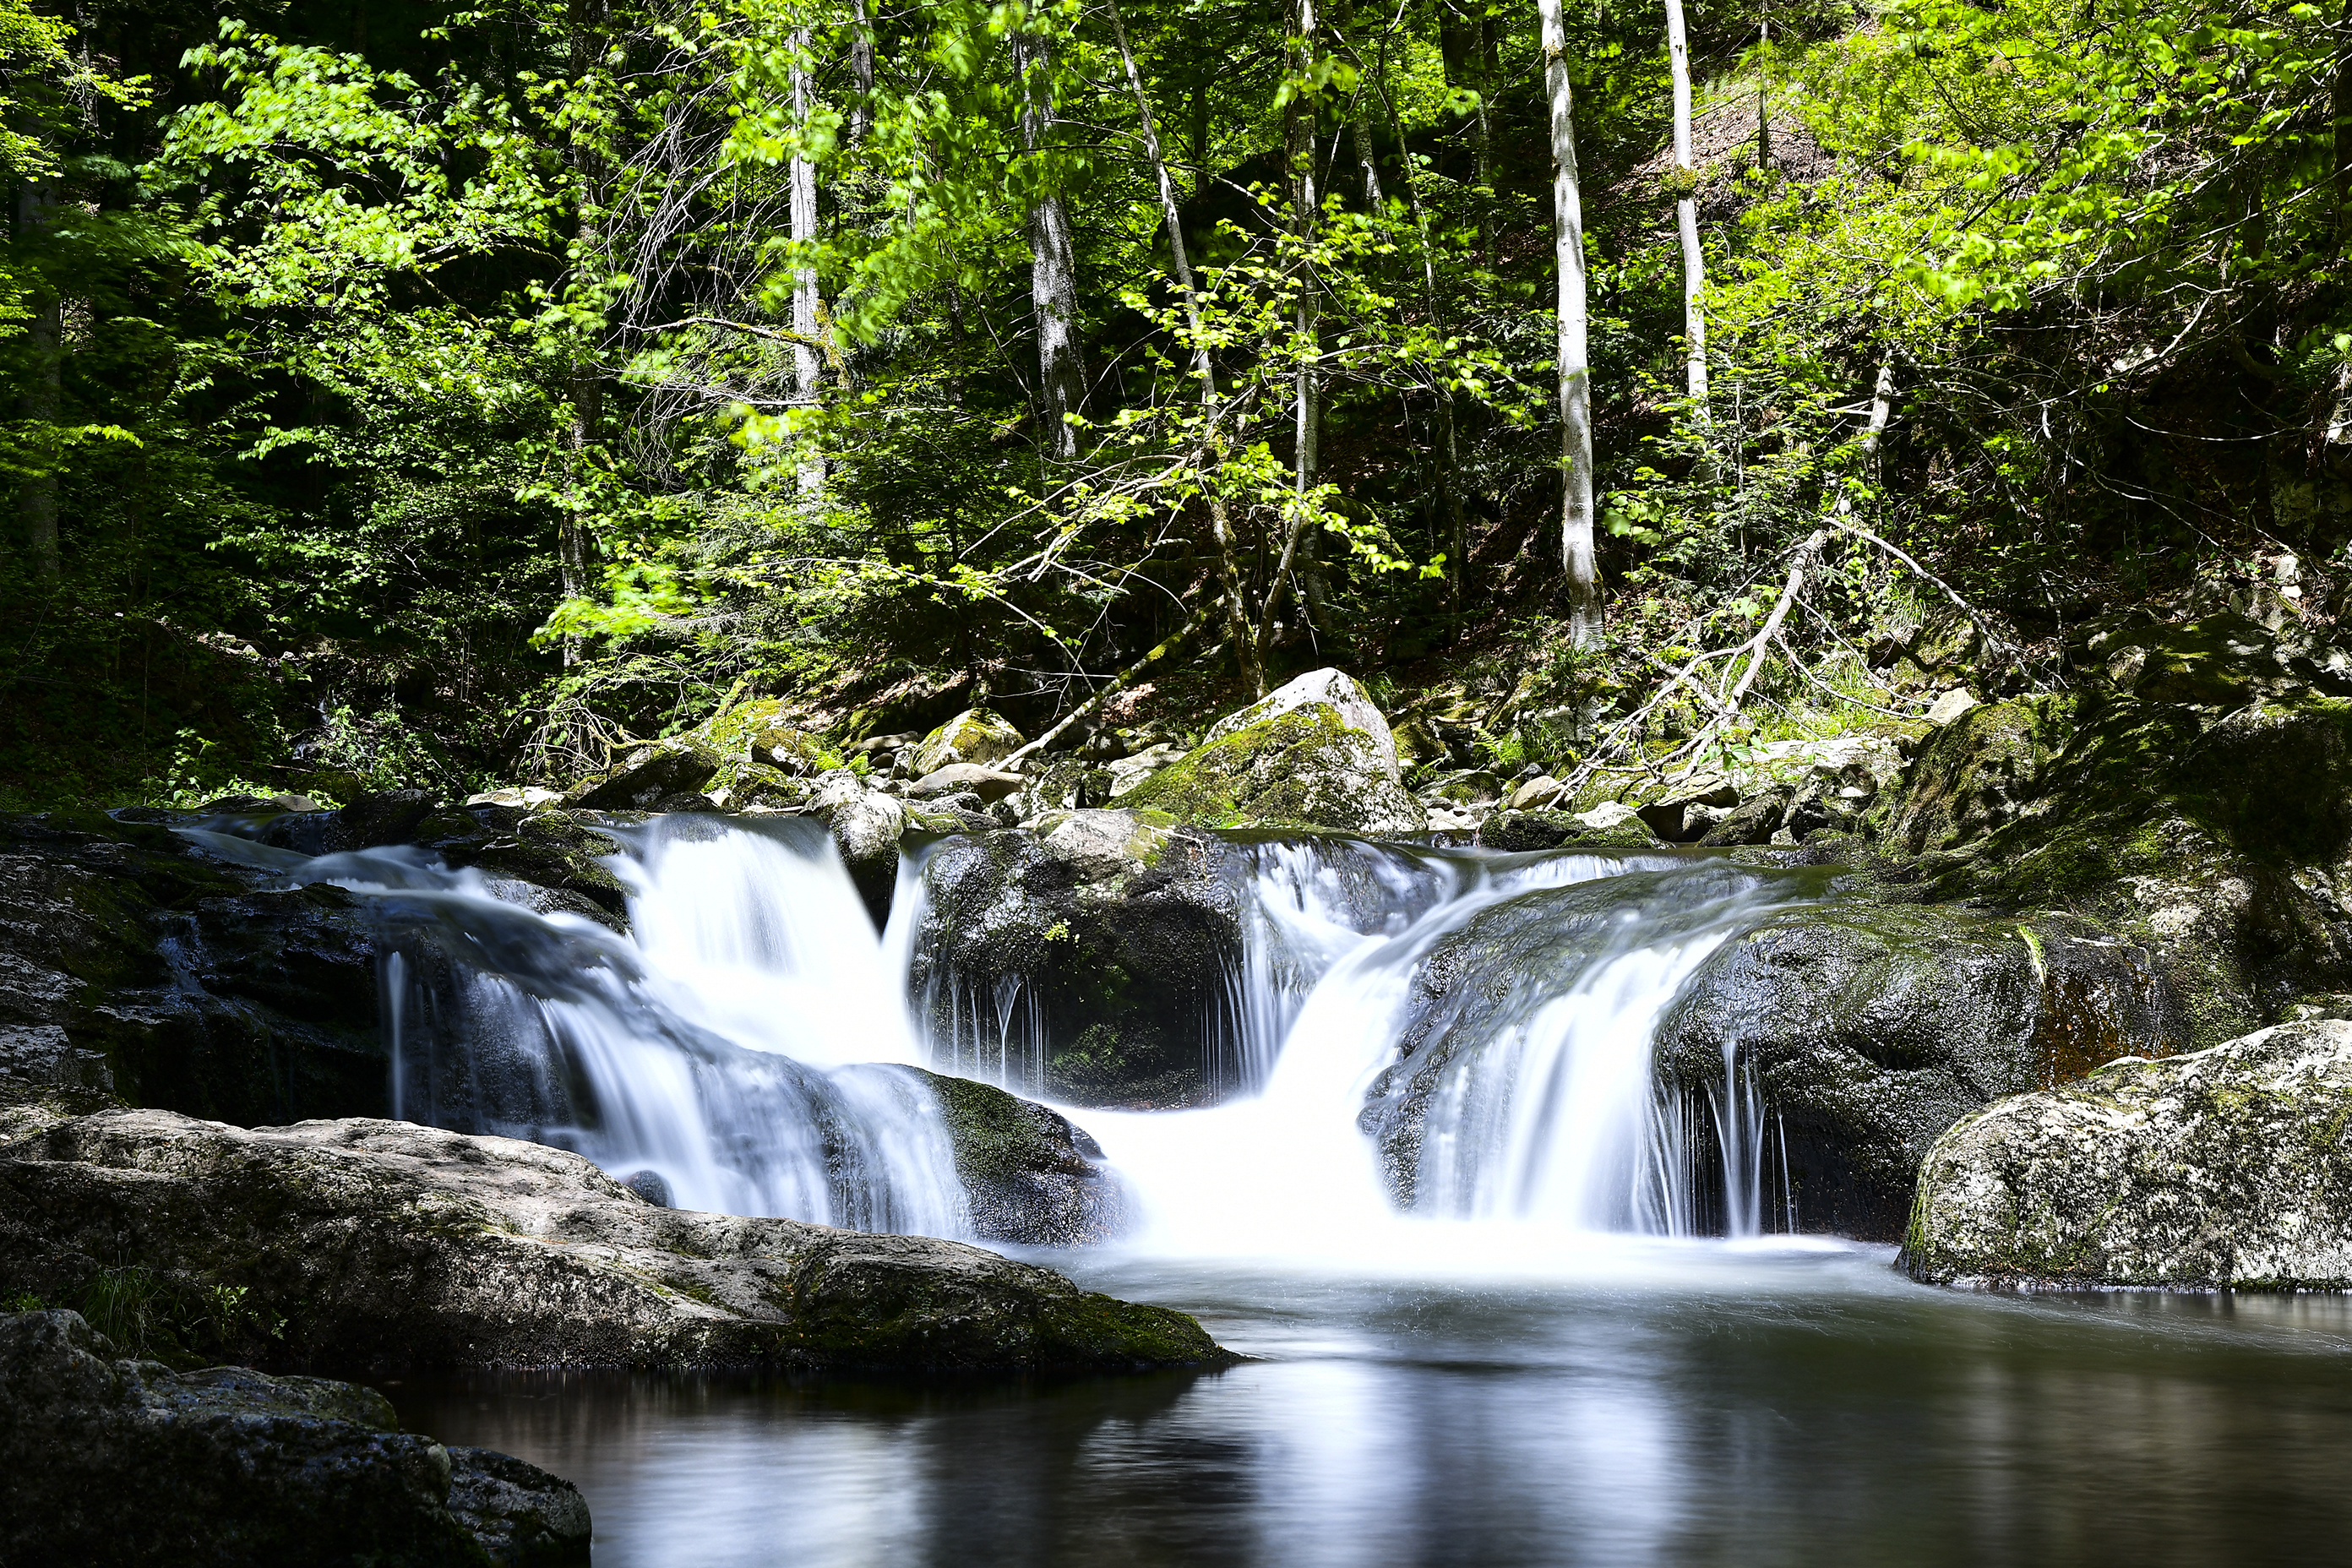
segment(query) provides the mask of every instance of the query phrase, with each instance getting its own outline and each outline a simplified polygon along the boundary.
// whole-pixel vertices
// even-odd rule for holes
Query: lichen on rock
[[[2352,1289],[2352,1024],[2320,1020],[2273,1026],[2205,1050],[2158,1060],[2120,1059],[2077,1081],[2005,1100],[1958,1122],[1937,1141],[1922,1166],[1903,1257],[1913,1276],[1927,1281],[2254,1289]]]
[[[1425,810],[1402,788],[1376,736],[1349,724],[1339,708],[1313,700],[1225,731],[1149,778],[1121,798],[1125,807],[1164,811],[1181,822],[1213,826],[1297,826],[1328,828],[1374,836],[1419,832],[1427,825]]]

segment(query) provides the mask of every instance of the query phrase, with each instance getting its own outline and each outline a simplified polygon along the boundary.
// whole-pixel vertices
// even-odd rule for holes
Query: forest
[[[754,695],[778,699],[837,745],[988,705],[1029,734],[1072,718],[1110,754],[1171,738],[1312,665],[1351,668],[1431,763],[1506,768],[1705,751],[1919,716],[1938,691],[1891,677],[1886,649],[1949,633],[1974,648],[1971,680],[2010,694],[2063,683],[2067,639],[2104,616],[2234,608],[2270,626],[2332,620],[2350,558],[2352,21],[2346,6],[2185,0],[1691,2],[1257,1],[494,0],[473,9],[381,0],[87,0],[62,14],[5,0],[5,159],[16,194],[0,305],[11,522],[0,534],[11,718],[0,747],[0,805],[190,805],[227,792],[356,795],[569,780]]]

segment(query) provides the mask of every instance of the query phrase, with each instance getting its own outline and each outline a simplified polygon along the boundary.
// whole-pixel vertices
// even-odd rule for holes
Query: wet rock
[[[922,1076],[939,1100],[955,1153],[958,1176],[967,1194],[972,1234],[979,1240],[1025,1246],[1095,1246],[1120,1236],[1128,1226],[1127,1194],[1093,1138],[1052,1110],[974,1080],[926,1072]]]
[[[990,710],[976,707],[956,715],[927,735],[916,748],[908,766],[918,778],[958,763],[983,766],[998,763],[1020,748],[1024,739],[1015,728]]]
[[[49,1310],[0,1317],[0,1468],[7,1476],[8,1508],[0,1511],[0,1562],[109,1565],[165,1562],[194,1565],[269,1563],[433,1568],[451,1563],[587,1564],[590,1519],[575,1488],[521,1461],[479,1449],[446,1449],[428,1437],[399,1432],[390,1404],[372,1390],[310,1378],[276,1378],[232,1366],[177,1375],[159,1363],[113,1359],[113,1348],[73,1311]]]
[[[1613,801],[1582,814],[1556,810],[1528,811],[1507,810],[1489,815],[1480,825],[1476,841],[1484,847],[1521,853],[1565,848],[1637,849],[1656,847],[1659,842],[1641,816]]]
[[[1952,1127],[1935,1145],[1921,1172],[1903,1261],[1922,1280],[2252,1289],[2352,1289],[2352,1024],[2324,1020],[2279,1026],[2201,1051],[2158,1061],[2121,1059],[2076,1082],[2002,1100]]]
[[[1693,1158],[1721,1162],[1712,1136],[1716,1108],[1729,1104],[1734,1080],[1753,1084],[1763,1099],[1773,1162],[1767,1190],[1787,1194],[1801,1227],[1885,1240],[1899,1236],[1917,1170],[1930,1145],[1950,1124],[1997,1098],[2076,1076],[2122,1054],[2164,1052],[2179,1043],[2181,1026],[2151,954],[2070,919],[1997,920],[1962,910],[1845,903],[1779,914],[1718,949],[1695,973],[1660,1026],[1655,1048],[1664,1091],[1685,1098],[1701,1144]]]
[[[846,768],[831,771],[819,778],[805,805],[807,813],[826,823],[846,869],[878,927],[886,924],[898,869],[899,840],[908,825],[908,810],[901,801],[873,786]]]
[[[17,1120],[0,1152],[0,1278],[48,1299],[72,1299],[117,1258],[134,1257],[168,1288],[234,1289],[257,1322],[274,1325],[261,1349],[294,1362],[376,1368],[570,1365],[929,1369],[1112,1368],[1207,1362],[1222,1354],[1189,1316],[1081,1292],[1062,1276],[956,1243],[652,1206],[577,1155],[533,1144],[363,1119],[247,1131],[152,1110],[111,1110],[59,1121]]]
[[[574,786],[566,795],[567,805],[581,810],[655,810],[669,796],[698,795],[719,772],[721,760],[706,748],[686,740],[646,744],[631,750],[606,774]]]
[[[440,856],[452,867],[478,868],[494,878],[518,882],[562,897],[528,900],[544,913],[560,908],[587,916],[615,930],[625,930],[628,890],[604,861],[622,849],[615,840],[565,814],[490,805],[438,813],[415,825],[412,841]]]
[[[1419,832],[1427,821],[1421,805],[1404,791],[1379,736],[1348,723],[1339,707],[1312,700],[1234,729],[1221,725],[1209,741],[1132,790],[1121,802],[1133,808],[1166,811],[1180,821],[1205,826],[1320,826],[1369,835]]]
[[[1370,737],[1383,769],[1393,778],[1399,776],[1400,764],[1396,742],[1385,718],[1352,679],[1335,668],[1326,668],[1299,676],[1256,702],[1218,721],[1203,738],[1204,746],[1277,717],[1315,704],[1336,710],[1342,723]]]
[[[1055,1094],[1083,1103],[1186,1103],[1199,1091],[1205,1020],[1223,999],[1226,974],[1241,950],[1239,901],[1222,872],[1230,852],[1217,838],[1138,812],[1090,810],[1046,815],[1024,830],[947,841],[924,864],[927,898],[912,982],[937,1040],[982,1034],[992,1050],[1003,1026],[1041,1041],[1046,1084]]]
[[[412,790],[359,796],[341,809],[331,811],[289,811],[268,822],[257,836],[260,843],[314,857],[408,842],[416,826],[437,808],[436,798],[428,792]]]

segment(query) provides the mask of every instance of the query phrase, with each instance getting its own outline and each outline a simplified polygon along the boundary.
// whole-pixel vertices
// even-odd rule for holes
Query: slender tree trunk
[[[602,331],[594,339],[577,344],[570,376],[571,410],[565,442],[570,471],[566,502],[559,528],[559,575],[567,600],[586,595],[591,552],[586,515],[591,503],[585,481],[602,418]],[[593,125],[574,125],[567,153],[578,215],[574,289],[602,296],[605,237],[601,206],[603,164]],[[606,16],[604,0],[569,0],[567,10],[570,79],[576,83],[589,79],[600,58]],[[562,659],[568,668],[581,662],[583,648],[578,637],[568,635],[562,640]]]
[[[26,549],[39,578],[56,580],[61,569],[54,428],[61,408],[62,296],[45,275],[37,279],[32,316],[26,326],[28,369],[19,410],[43,450],[43,468],[19,483],[19,506]],[[27,181],[18,189],[16,236],[19,246],[36,249],[43,245],[54,221],[56,193],[52,183]]]
[[[1865,460],[1875,459],[1881,446],[1885,433],[1890,424],[1895,392],[1893,353],[1889,352],[1883,357],[1877,372],[1868,421],[1862,440],[1862,451]]]
[[[875,62],[873,29],[866,0],[852,0],[853,30],[848,53],[856,95],[849,121],[849,139],[852,146],[860,145],[870,129],[870,101],[875,89]]]
[[[1758,121],[1758,167],[1759,171],[1769,170],[1771,159],[1770,127],[1769,114],[1769,79],[1763,73],[1769,69],[1762,54],[1769,48],[1769,5],[1766,16],[1759,23],[1759,36]]]
[[[1290,104],[1286,149],[1291,174],[1294,231],[1301,257],[1294,328],[1301,354],[1294,374],[1294,415],[1293,516],[1258,633],[1261,658],[1269,647],[1280,595],[1287,591],[1289,575],[1297,563],[1300,542],[1307,529],[1308,495],[1316,482],[1318,466],[1319,420],[1318,393],[1319,303],[1314,269],[1307,255],[1316,238],[1320,199],[1317,174],[1317,117],[1312,101],[1302,94]],[[1302,78],[1312,68],[1318,24],[1314,0],[1296,0],[1293,68]]]
[[[1146,152],[1151,164],[1171,252],[1171,268],[1177,281],[1192,346],[1195,379],[1199,382],[1210,452],[1221,458],[1225,445],[1216,424],[1221,416],[1221,400],[1206,341],[1173,181],[1164,157],[1148,93],[1126,35],[1116,0],[1108,0],[1108,15],[1124,68],[1137,105]],[[1203,487],[1218,562],[1225,619],[1242,679],[1262,696],[1266,687],[1248,627],[1228,510],[1223,492],[1213,482]]]
[[[824,331],[816,268],[804,261],[795,267],[792,315],[794,341],[795,403],[805,414],[813,415],[821,403],[823,363],[817,346]],[[817,194],[814,161],[796,155],[788,166],[791,237],[796,247],[813,246],[817,237]],[[802,27],[793,35],[793,61],[791,76],[793,108],[797,121],[805,124],[813,108],[809,54],[811,32]],[[804,505],[820,501],[827,478],[824,458],[815,453],[815,432],[805,428],[801,434],[811,453],[798,465],[798,487]]]
[[[1692,131],[1692,99],[1686,32],[1682,0],[1665,0],[1673,96],[1675,166],[1685,180],[1694,183],[1677,200],[1676,214],[1683,258],[1688,393],[1703,427],[1707,421],[1708,391],[1704,300],[1706,282],[1705,261],[1699,236],[1695,184],[1696,174]]]
[[[1561,429],[1563,560],[1570,603],[1571,640],[1578,647],[1591,645],[1602,630],[1595,547],[1586,268],[1573,129],[1571,89],[1565,57],[1564,0],[1538,0],[1552,157],[1557,283],[1557,355]]]
[[[2345,18],[2338,24],[2338,49],[2333,79],[2331,101],[2334,199],[2336,205],[2336,241],[2339,253],[2352,246],[2352,3],[2347,3]]]
[[[1032,254],[1032,293],[1038,343],[1044,448],[1050,459],[1069,461],[1077,456],[1076,433],[1067,421],[1084,406],[1084,383],[1076,302],[1074,250],[1066,205],[1059,193],[1047,191],[1028,212],[1028,226]],[[1029,33],[1013,35],[1013,60],[1024,81],[1021,128],[1025,150],[1034,156],[1046,150],[1054,120],[1050,51],[1045,42]]]

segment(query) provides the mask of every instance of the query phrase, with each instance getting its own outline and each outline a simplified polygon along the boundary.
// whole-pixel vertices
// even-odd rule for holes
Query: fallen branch
[[[2002,650],[2010,647],[1989,619],[1948,584],[1927,569],[1907,552],[1882,537],[1841,515],[1830,518],[1831,525],[1841,531],[1876,545],[1904,563],[1920,577],[1943,592],[1985,637],[1989,649]]]
[[[1719,728],[1736,718],[1743,698],[1769,656],[1770,646],[1830,537],[1825,529],[1817,530],[1796,547],[1780,595],[1758,634],[1737,651],[1753,653],[1747,668],[1724,700],[1715,725]]]

